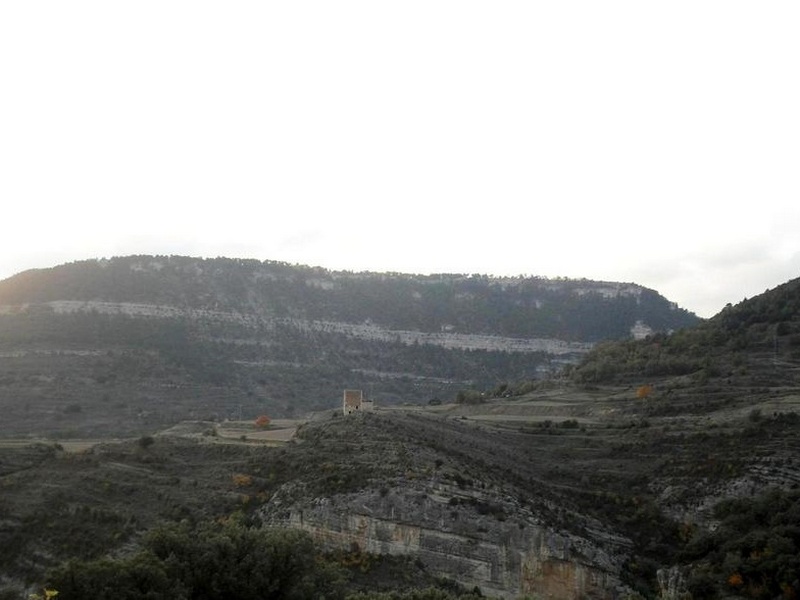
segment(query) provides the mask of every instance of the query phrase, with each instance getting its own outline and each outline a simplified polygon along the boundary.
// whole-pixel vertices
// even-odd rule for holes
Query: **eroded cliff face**
[[[594,541],[546,527],[512,500],[488,494],[468,494],[440,485],[433,486],[416,483],[400,487],[322,498],[302,498],[302,491],[294,484],[275,496],[261,513],[266,523],[306,530],[319,544],[331,549],[359,549],[369,553],[412,556],[423,562],[431,573],[453,579],[470,588],[477,585],[485,594],[507,598],[529,597],[560,599],[613,599],[625,594],[618,578],[622,559],[611,555]],[[615,545],[622,551],[627,541],[606,535],[602,546]]]

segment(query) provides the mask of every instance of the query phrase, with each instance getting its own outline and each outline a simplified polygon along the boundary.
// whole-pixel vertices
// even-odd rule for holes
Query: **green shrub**
[[[237,525],[222,525],[206,523],[195,528],[187,526],[165,526],[148,535],[140,552],[128,558],[68,562],[52,572],[47,585],[59,591],[59,600],[190,600],[260,600],[264,598],[280,598],[294,600],[323,597],[333,599],[342,597],[341,576],[334,567],[319,560],[310,536],[300,531],[251,529]]]

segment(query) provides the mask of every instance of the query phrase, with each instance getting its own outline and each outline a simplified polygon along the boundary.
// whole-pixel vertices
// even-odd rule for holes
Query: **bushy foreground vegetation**
[[[715,507],[714,514],[720,525],[713,531],[694,536],[682,552],[682,560],[693,561],[688,587],[694,598],[712,598],[731,593],[748,598],[763,600],[778,598],[792,599],[800,597],[800,491],[787,492],[775,489],[753,499],[733,499],[722,501]]]
[[[321,554],[307,534],[296,530],[248,528],[239,524],[209,522],[192,527],[184,524],[162,526],[146,536],[139,551],[127,556],[86,561],[72,560],[53,570],[44,589],[57,591],[59,600],[239,600],[285,599],[289,600],[326,599],[381,600],[468,600],[477,596],[462,591],[450,582],[449,589],[432,588],[399,592],[351,592],[351,571],[368,572],[371,560],[356,550],[349,553]]]

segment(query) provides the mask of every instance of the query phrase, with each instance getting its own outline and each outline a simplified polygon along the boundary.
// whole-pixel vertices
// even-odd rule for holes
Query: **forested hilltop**
[[[723,379],[728,386],[733,382],[751,381],[753,385],[765,384],[774,385],[786,378],[793,383],[797,375],[800,358],[800,278],[785,283],[756,297],[735,305],[729,304],[717,315],[695,327],[683,329],[670,335],[661,333],[649,336],[645,339],[599,344],[572,372],[572,376],[581,383],[619,383],[674,376],[689,376],[697,383]]]
[[[427,275],[335,271],[280,262],[218,258],[209,260],[172,256],[134,256],[102,260],[81,261],[49,269],[27,271],[0,283],[0,306],[68,300],[135,303],[217,311],[232,311],[259,316],[338,321],[357,324],[368,322],[393,330],[466,333],[521,338],[554,338],[566,341],[593,342],[627,337],[638,322],[658,332],[694,325],[700,321],[695,315],[674,305],[655,291],[633,284],[533,277],[493,277],[486,275],[443,274]]]
[[[0,402],[7,408],[6,435],[42,430],[61,435],[139,432],[187,418],[214,419],[254,415],[295,416],[338,404],[342,388],[361,388],[383,404],[454,398],[460,390],[481,389],[544,377],[577,360],[597,341],[676,329],[700,322],[696,316],[675,306],[656,292],[633,284],[521,277],[498,278],[481,275],[413,275],[393,273],[352,273],[267,261],[156,256],[134,256],[72,263],[48,269],[27,271],[0,282]]]

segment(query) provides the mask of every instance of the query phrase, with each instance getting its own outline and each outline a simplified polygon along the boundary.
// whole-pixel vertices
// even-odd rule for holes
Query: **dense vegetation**
[[[795,279],[751,300],[745,300],[735,306],[729,305],[715,317],[695,327],[679,330],[669,335],[662,333],[653,335],[644,340],[600,343],[571,373],[576,381],[588,384],[639,381],[660,377],[691,375],[696,381],[705,382],[714,377],[747,377],[755,372],[762,374],[758,367],[769,362],[775,367],[769,375],[769,382],[779,383],[779,378],[792,372],[777,367],[796,364],[800,363],[800,279]]]
[[[469,600],[476,597],[443,580],[438,587],[388,593],[350,592],[358,584],[352,580],[365,577],[379,559],[362,555],[357,551],[323,554],[318,551],[308,535],[295,530],[268,530],[249,528],[233,523],[202,523],[193,527],[186,525],[163,526],[149,533],[136,554],[116,559],[104,558],[87,561],[72,560],[52,571],[44,589],[58,591],[58,598],[66,600],[220,600],[305,600],[312,598],[323,600],[448,600],[458,598]]]
[[[720,521],[716,530],[696,534],[686,545],[680,557],[685,561],[691,561],[689,588],[695,598],[709,598],[729,593],[760,600],[776,598],[796,598],[800,596],[800,491],[786,491],[776,488],[754,498],[735,498],[722,501],[714,509],[714,517]]]

